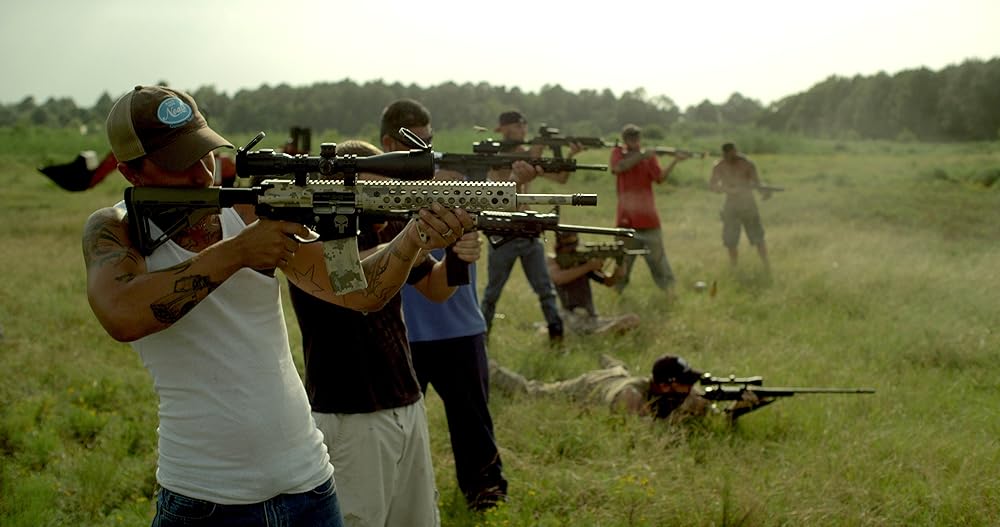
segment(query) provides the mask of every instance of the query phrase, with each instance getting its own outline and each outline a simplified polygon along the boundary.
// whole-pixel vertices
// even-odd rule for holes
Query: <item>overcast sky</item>
[[[0,12],[0,103],[13,103],[31,94],[39,104],[50,97],[72,97],[78,105],[90,107],[105,90],[116,97],[134,85],[162,81],[189,91],[208,84],[231,95],[240,89],[285,83],[296,86],[348,78],[358,82],[381,79],[426,87],[446,82],[484,82],[535,92],[545,84],[559,84],[570,91],[611,89],[616,95],[641,87],[651,96],[666,95],[683,108],[706,99],[721,104],[735,91],[766,104],[804,90],[830,76],[869,75],[925,67],[935,70],[973,58],[985,60],[1000,56],[1000,0],[842,0],[835,2],[776,0],[698,2],[652,1],[576,2],[536,0],[464,1],[262,1],[172,0],[164,3],[139,0],[10,0]]]

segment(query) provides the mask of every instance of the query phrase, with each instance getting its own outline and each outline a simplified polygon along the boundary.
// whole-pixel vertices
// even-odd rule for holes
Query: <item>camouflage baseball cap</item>
[[[106,127],[111,149],[119,161],[129,161],[145,156],[162,168],[173,172],[181,171],[193,165],[211,151],[221,147],[234,148],[231,144],[209,127],[192,97],[185,92],[161,86],[137,86],[117,100],[107,118]]]

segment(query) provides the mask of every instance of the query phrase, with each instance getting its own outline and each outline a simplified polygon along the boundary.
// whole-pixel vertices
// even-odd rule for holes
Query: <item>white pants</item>
[[[317,426],[323,433],[335,471],[336,489],[346,527],[436,527],[440,525],[425,408],[422,400],[408,406],[362,414],[339,414],[313,413]]]

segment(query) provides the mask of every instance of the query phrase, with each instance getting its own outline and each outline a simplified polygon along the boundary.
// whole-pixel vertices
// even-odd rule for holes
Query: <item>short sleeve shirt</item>
[[[618,227],[641,229],[651,229],[660,227],[660,221],[656,207],[652,185],[660,178],[661,167],[657,158],[653,157],[642,160],[628,171],[617,174],[617,192],[618,200],[617,204],[616,223]],[[623,147],[616,147],[612,150],[610,163],[613,167],[626,156]]]

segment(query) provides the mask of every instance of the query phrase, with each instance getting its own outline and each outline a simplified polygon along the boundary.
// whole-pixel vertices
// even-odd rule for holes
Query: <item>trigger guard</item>
[[[318,242],[320,238],[320,234],[313,230],[309,229],[311,236],[310,238],[303,238],[296,234],[291,236],[298,242],[304,244]]]

